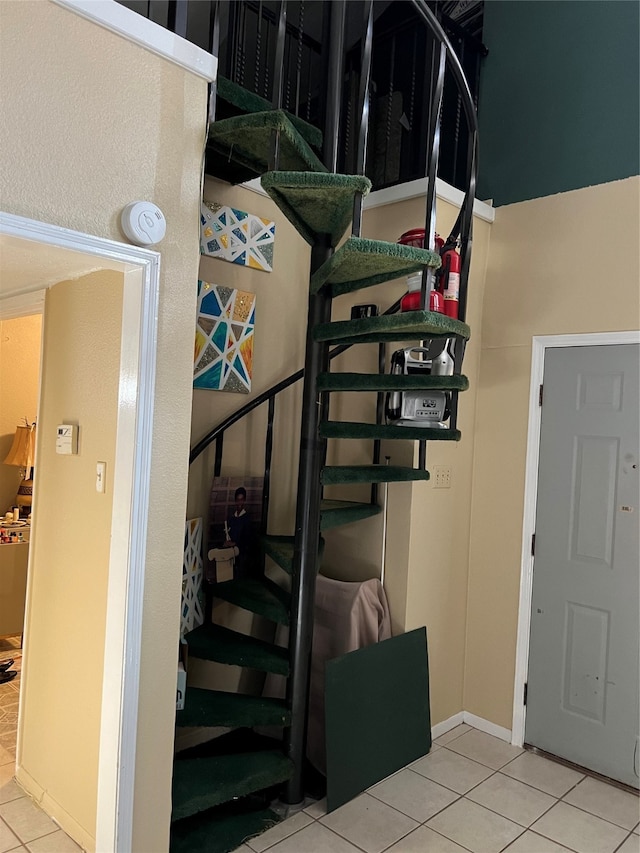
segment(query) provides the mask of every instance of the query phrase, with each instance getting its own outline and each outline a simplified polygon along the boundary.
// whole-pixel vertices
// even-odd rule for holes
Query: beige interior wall
[[[31,538],[31,571],[21,723],[21,747],[18,776],[36,796],[46,795],[48,810],[63,823],[71,817],[82,832],[82,841],[95,838],[97,777],[101,711],[107,585],[109,561],[122,308],[123,274],[105,271],[54,286],[47,292],[44,327],[42,392],[37,437],[38,464]],[[56,426],[62,422],[79,426],[78,455],[56,455]],[[95,491],[96,462],[106,462],[106,488],[103,495]]]
[[[310,248],[269,197],[207,177],[203,195],[207,201],[234,207],[276,222],[273,268],[269,273],[205,256],[200,257],[200,278],[210,283],[256,293],[256,315],[251,392],[246,394],[200,389],[193,389],[192,428],[192,446],[224,419],[304,365]],[[294,529],[298,463],[302,381],[279,394],[276,401],[271,474],[271,494],[268,531],[275,534],[292,534]],[[225,476],[247,475],[262,476],[264,472],[267,405],[263,405],[225,432],[221,474]],[[211,662],[194,660],[189,665],[189,685],[234,691],[260,691],[263,679],[260,674]],[[207,520],[215,457],[215,444],[211,444],[189,468],[188,517],[203,517],[205,546],[207,551]],[[214,621],[230,628],[270,639],[273,633],[273,624],[219,600],[214,605]],[[202,738],[202,734],[181,729],[176,742],[176,748],[183,748]]]
[[[388,492],[388,521],[385,586],[389,600],[394,631],[404,631],[426,624],[429,638],[432,720],[434,724],[462,710],[470,506],[475,408],[480,349],[482,304],[491,225],[477,216],[474,221],[474,239],[467,316],[472,333],[465,357],[464,372],[470,379],[470,390],[460,396],[459,426],[463,437],[458,444],[432,442],[427,445],[427,466],[448,465],[452,471],[452,486],[449,490],[435,489],[432,482],[390,484]],[[357,580],[380,575],[383,517],[378,517],[328,532],[323,572],[342,579]],[[425,200],[419,198],[365,211],[363,235],[395,242],[404,231],[424,224]],[[406,291],[405,278],[337,299],[334,310],[334,319],[348,318],[352,304],[374,302],[383,312]],[[332,416],[355,420],[375,420],[375,394],[333,394]],[[342,369],[377,371],[377,349],[371,346],[354,347],[338,359]],[[371,442],[354,442],[352,447],[344,442],[329,451],[335,461],[371,462]],[[390,464],[413,465],[415,446],[408,442],[385,442],[381,457],[390,456]],[[437,208],[438,231],[446,235],[457,217],[457,207],[438,199]],[[369,487],[352,487],[352,499],[368,500]],[[406,344],[388,345],[388,355]]]
[[[270,198],[238,186],[206,178],[204,196],[207,201],[234,207],[276,222],[273,271],[269,273],[205,256],[200,258],[200,279],[211,283],[256,293],[256,316],[251,393],[245,394],[197,389],[193,390],[192,444],[196,443],[212,428],[238,409],[304,365],[310,248]],[[272,479],[273,502],[269,530],[274,533],[292,533],[297,479],[300,407],[302,382],[277,396]],[[225,433],[222,474],[231,476],[245,474],[260,476],[264,473],[264,448],[267,408],[265,404]],[[188,510],[190,516],[202,515],[206,522],[215,452],[212,444],[190,468]]]
[[[492,234],[484,303],[482,349],[475,439],[464,709],[500,725],[511,729],[519,586],[532,336],[639,329],[640,325],[640,177],[633,178],[498,208]]]
[[[24,417],[31,423],[36,422],[39,384],[42,318],[40,314],[0,321],[0,515],[13,505],[23,471],[15,466],[1,464],[11,447],[17,424],[24,423]]]
[[[168,843],[176,681],[169,663],[175,659],[179,632],[179,608],[190,429],[193,341],[198,267],[200,180],[206,117],[207,84],[204,80],[50,2],[11,1],[0,4],[0,86],[3,120],[0,126],[2,209],[16,214],[123,242],[118,223],[120,212],[129,201],[147,198],[160,206],[167,220],[167,235],[158,248],[161,254],[160,300],[158,314],[158,354],[155,393],[141,667],[138,734],[135,777],[133,852],[166,851]],[[44,788],[63,784],[69,765],[85,747],[76,737],[67,745],[68,753],[51,778],[38,780]],[[78,709],[59,683],[42,682],[39,689],[55,690],[68,715]],[[77,782],[89,794],[89,780]],[[48,678],[56,677],[52,664]]]

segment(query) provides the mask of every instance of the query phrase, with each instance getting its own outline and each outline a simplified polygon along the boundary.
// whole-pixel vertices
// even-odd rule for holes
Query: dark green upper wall
[[[480,174],[478,198],[492,198],[497,206],[615,180],[639,174],[640,102],[639,71],[640,3],[633,0],[485,0],[483,40],[490,51],[482,69],[479,111],[480,123]]]

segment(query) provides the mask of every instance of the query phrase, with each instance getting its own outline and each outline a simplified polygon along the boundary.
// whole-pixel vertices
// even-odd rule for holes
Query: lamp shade
[[[16,428],[16,431],[11,448],[4,461],[5,464],[28,468],[34,466],[35,452],[35,425],[21,425]]]

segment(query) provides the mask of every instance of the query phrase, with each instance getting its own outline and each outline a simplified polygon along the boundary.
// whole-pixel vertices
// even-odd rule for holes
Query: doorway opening
[[[16,757],[16,779],[79,844],[102,850],[131,848],[138,691],[155,370],[159,259],[158,253],[0,212],[0,317],[21,317],[50,304],[53,309],[46,312],[42,352],[55,353],[60,362],[47,372],[49,357],[43,361],[39,417],[43,427],[36,442],[40,478],[36,482],[26,598],[24,656],[29,685],[22,679]],[[37,726],[29,724],[43,690],[63,714],[77,706],[77,696],[64,694],[63,679],[50,679],[39,631],[43,613],[60,624],[82,612],[82,595],[78,607],[60,597],[56,608],[42,579],[56,575],[43,569],[44,562],[64,567],[65,551],[76,530],[78,540],[90,537],[94,523],[106,527],[104,558],[103,614],[98,629],[98,682],[93,693],[95,726],[95,780],[89,787],[89,818],[83,827],[64,807],[64,797],[52,795],[46,763],[29,761],[29,755],[39,755]],[[55,425],[72,418],[77,398],[64,396],[65,376],[79,365],[90,384],[93,345],[74,355],[67,329],[82,329],[96,299],[94,314],[100,318],[100,296],[117,293],[117,307],[101,343],[104,351],[112,347],[114,367],[108,389],[111,404],[110,457],[107,472],[108,489],[96,519],[86,515],[87,495],[93,493],[96,466],[90,444],[98,430],[91,426],[84,434],[84,447],[64,469],[69,481],[61,502],[50,484],[46,489],[46,470],[60,458],[55,455]],[[89,490],[73,489],[73,464],[95,468]],[[51,538],[58,516],[65,513],[69,517],[60,527],[71,535]],[[96,372],[92,380],[98,395],[103,391]],[[69,570],[83,562],[75,554]],[[65,385],[78,389],[76,378]]]
[[[532,674],[535,682],[535,670],[530,670],[532,615],[532,607],[536,606],[535,615],[538,621],[551,611],[545,604],[534,598],[534,584],[533,577],[534,551],[539,560],[538,579],[542,570],[542,561],[549,558],[540,552],[536,526],[540,522],[538,510],[538,476],[543,460],[540,453],[548,454],[547,443],[541,451],[542,419],[540,403],[541,389],[544,384],[545,356],[549,357],[555,353],[574,353],[579,360],[591,350],[591,363],[581,378],[576,374],[583,390],[582,401],[579,394],[573,410],[600,409],[603,413],[609,408],[616,408],[610,389],[618,386],[618,368],[605,370],[602,361],[607,351],[613,356],[614,350],[607,347],[640,343],[640,332],[625,332],[559,336],[534,338],[533,343],[525,496],[525,508],[523,522],[521,583],[512,733],[512,743],[522,746],[525,739],[525,718],[527,711],[528,678]],[[611,575],[610,567],[596,553],[589,550],[595,542],[595,531],[601,527],[601,544],[614,528],[611,513],[622,513],[618,522],[621,530],[628,517],[623,514],[629,510],[624,500],[619,508],[615,502],[615,491],[622,482],[622,469],[626,450],[619,458],[614,451],[617,443],[604,434],[609,430],[602,428],[590,431],[581,427],[568,444],[562,444],[560,450],[572,471],[572,492],[563,503],[568,517],[559,535],[572,543],[571,548],[563,547],[563,557],[593,569],[598,562],[602,563],[600,574],[606,570]],[[595,622],[606,620],[606,607],[596,609],[574,602],[567,603],[564,630],[565,644],[571,651],[566,628],[585,629],[595,644],[596,640]],[[598,465],[603,466],[612,453],[611,459],[605,467],[610,471],[611,495],[601,501],[602,506],[593,504],[593,490],[586,487],[589,472],[595,477]],[[573,691],[571,695],[577,698],[578,683],[576,674],[581,667],[568,665],[577,658],[567,652],[565,661],[555,679],[561,686],[563,694]],[[585,709],[568,707],[575,701],[567,694],[561,703],[576,718],[590,716]],[[626,348],[634,353],[631,359],[633,370],[637,367],[637,346]],[[592,662],[580,677],[583,687],[593,668]],[[606,702],[596,683],[596,690],[589,693],[592,702],[599,696]],[[559,428],[550,428],[547,413],[547,434],[553,438]],[[591,512],[594,520],[587,526],[583,517],[586,511]],[[584,457],[590,467],[582,477],[581,461]],[[544,683],[553,680],[548,672],[544,677]],[[588,391],[585,376],[591,383],[592,391]],[[586,497],[580,507],[580,496],[583,492]],[[530,726],[527,726],[527,740],[530,740]],[[546,506],[546,498],[541,499],[541,507]],[[545,748],[543,744],[534,742],[535,746]],[[555,576],[560,578],[561,572],[556,571]],[[587,534],[591,545],[584,539]],[[544,672],[547,664],[541,663]],[[573,391],[568,395],[574,400]],[[580,763],[590,767],[587,761]],[[605,504],[610,507],[605,513]],[[540,681],[538,664],[538,686]],[[588,768],[597,771],[599,767]]]

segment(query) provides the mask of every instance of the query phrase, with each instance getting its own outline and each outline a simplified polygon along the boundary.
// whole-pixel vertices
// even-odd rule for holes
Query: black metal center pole
[[[283,799],[286,804],[298,804],[304,799],[304,781],[303,772],[306,749],[309,687],[314,617],[315,594],[320,536],[321,469],[324,463],[326,440],[319,437],[318,430],[321,406],[316,386],[317,374],[328,369],[328,347],[326,343],[317,343],[313,337],[313,327],[330,319],[331,301],[329,296],[321,292],[310,296],[303,395],[296,520],[294,549],[290,630],[290,671],[287,694],[287,704],[291,711],[291,725],[286,734],[285,749],[294,766],[294,774],[287,784]],[[311,273],[332,255],[329,242],[312,247]]]

